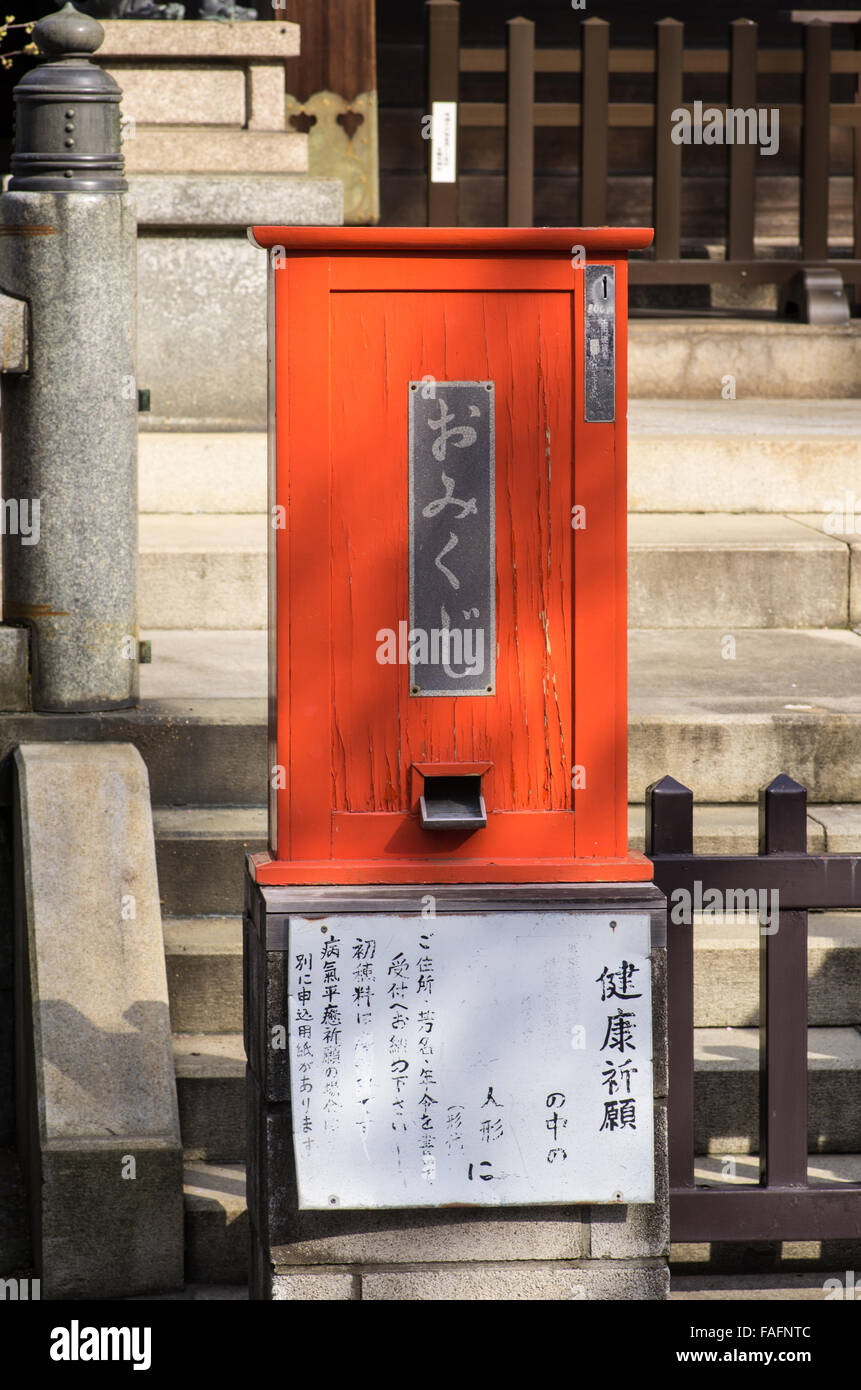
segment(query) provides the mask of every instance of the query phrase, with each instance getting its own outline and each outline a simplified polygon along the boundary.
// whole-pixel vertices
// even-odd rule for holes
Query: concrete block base
[[[531,1300],[662,1299],[667,1297],[669,1240],[666,1118],[665,901],[651,884],[566,885],[558,891],[572,910],[612,902],[613,913],[649,913],[653,924],[653,1027],[655,1122],[655,1203],[630,1205],[491,1206],[313,1210],[298,1208],[287,1050],[269,1048],[274,1028],[287,1020],[287,957],[290,913],[381,911],[380,893],[386,893],[386,912],[410,911],[409,901],[420,902],[424,888],[318,888],[302,889],[262,889],[247,879],[244,951],[245,1042],[247,1057],[248,1203],[251,1243],[250,1297],[258,1301],[423,1300]],[[510,910],[513,895],[530,891],[510,885],[483,886],[483,911]],[[434,886],[438,912],[450,911],[462,894],[462,888]]]

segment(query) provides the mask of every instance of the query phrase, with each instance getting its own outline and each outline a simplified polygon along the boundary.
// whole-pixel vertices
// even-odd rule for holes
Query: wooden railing
[[[536,49],[534,23],[525,19],[508,20],[505,48],[460,48],[457,0],[426,0],[429,24],[428,101],[458,101],[458,128],[505,126],[507,149],[505,174],[507,225],[533,225],[534,135],[538,127],[565,127],[579,133],[580,208],[572,210],[572,225],[606,225],[609,131],[618,127],[647,127],[654,131],[651,166],[655,239],[652,257],[631,263],[632,284],[785,284],[810,267],[833,271],[848,283],[861,284],[861,50],[832,49],[830,23],[806,24],[798,49],[759,49],[756,23],[741,18],[732,23],[727,49],[684,49],[684,24],[669,18],[657,23],[653,49],[613,48],[609,23],[595,17],[582,21],[580,48]],[[753,142],[730,145],[724,261],[682,257],[683,144],[672,142],[673,114],[683,109],[693,114],[695,104],[683,101],[684,74],[727,76],[729,101],[703,103],[720,111],[778,109],[780,128],[801,127],[801,181],[798,252],[785,258],[754,256],[757,148]],[[853,133],[853,255],[829,260],[829,177],[831,128],[850,127]],[[433,183],[428,167],[428,225],[458,225],[458,183]],[[506,73],[506,101],[460,101],[460,74]],[[581,74],[580,102],[535,102],[536,74]],[[610,77],[614,74],[655,76],[653,101],[610,100]],[[781,74],[802,77],[801,102],[758,101],[758,79]],[[831,76],[855,74],[854,101],[831,101]]]
[[[760,854],[753,856],[693,854],[693,793],[668,776],[646,790],[646,852],[653,860],[656,883],[670,900],[682,889],[685,902],[708,901],[713,890],[736,903],[740,892],[776,893],[777,915],[760,934],[760,1005],[759,1184],[695,1185],[694,1101],[694,930],[691,913],[680,923],[671,911],[668,925],[669,1161],[671,1239],[676,1242],[751,1240],[857,1240],[861,1235],[861,1184],[811,1185],[808,1180],[808,909],[861,908],[861,855],[807,852],[806,790],[783,774],[760,794]]]

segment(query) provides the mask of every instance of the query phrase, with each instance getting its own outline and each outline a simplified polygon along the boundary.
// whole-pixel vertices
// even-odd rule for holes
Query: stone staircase
[[[643,845],[643,788],[656,777],[669,772],[695,791],[695,846],[699,851],[754,852],[758,788],[783,770],[809,787],[809,848],[861,849],[861,639],[860,534],[829,534],[824,518],[852,492],[861,500],[861,332],[762,323],[641,320],[632,322],[630,437],[630,822],[632,845]],[[247,1218],[244,1196],[244,1061],[241,1037],[241,909],[244,854],[265,844],[265,435],[209,432],[141,435],[142,627],[153,644],[153,666],[143,669],[142,709],[110,718],[111,736],[135,741],[150,767],[181,1125],[186,1152],[186,1275],[189,1285],[241,1283],[245,1277]],[[696,1078],[698,1171],[701,1180],[753,1181],[757,1127],[757,936],[755,923],[696,927]],[[819,913],[810,917],[810,1172],[826,1182],[861,1178],[861,913]],[[676,1267],[688,1271],[719,1270],[857,1267],[858,1251],[787,1242],[782,1249],[676,1248]],[[721,399],[721,380],[735,376],[737,399]]]

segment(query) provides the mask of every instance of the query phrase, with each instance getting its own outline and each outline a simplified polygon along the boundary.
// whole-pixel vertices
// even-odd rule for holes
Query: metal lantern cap
[[[16,137],[9,191],[95,192],[126,192],[122,152],[119,105],[123,95],[119,85],[90,58],[104,40],[103,26],[68,3],[36,24],[33,36],[48,60],[26,74],[13,91],[16,108]]]

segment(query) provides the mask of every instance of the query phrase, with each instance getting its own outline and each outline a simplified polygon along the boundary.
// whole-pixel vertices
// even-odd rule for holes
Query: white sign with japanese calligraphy
[[[457,103],[448,101],[436,101],[432,103],[431,122],[431,183],[454,183],[456,179],[457,107]]]
[[[300,1208],[419,1207],[458,1203],[491,1205],[654,1201],[650,928],[648,915],[547,911],[428,917],[360,914],[289,920],[289,1041],[294,1140]]]

